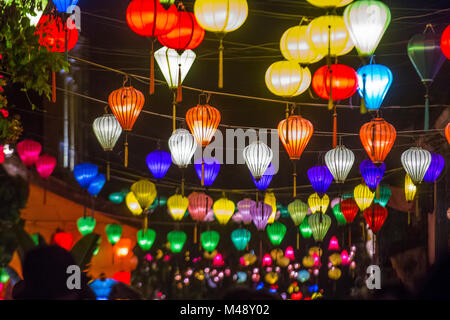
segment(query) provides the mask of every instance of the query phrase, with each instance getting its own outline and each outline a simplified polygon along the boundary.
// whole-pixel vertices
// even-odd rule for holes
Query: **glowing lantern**
[[[445,161],[443,157],[439,154],[431,152],[431,162],[429,167],[424,177],[424,181],[431,183],[431,182],[435,182],[441,173],[444,167],[445,163]]]
[[[333,176],[327,166],[317,166],[309,169],[308,168],[307,175],[308,177],[314,190],[320,195],[324,195],[330,186],[333,179]]]
[[[396,131],[394,127],[383,119],[381,118],[376,118],[371,121],[363,125],[360,130],[360,138],[365,150],[370,158],[374,164],[381,164],[385,159],[392,148],[394,144],[396,137]]]
[[[216,231],[210,230],[212,231],[206,231],[202,233],[200,237],[203,249],[209,252],[211,252],[215,250],[219,242],[220,238],[220,234]]]
[[[323,214],[325,214],[329,205],[330,200],[329,199],[328,195],[324,194],[321,198],[316,192],[308,197],[308,203],[309,207],[311,210],[312,214],[314,214],[318,212],[320,212]]]
[[[80,234],[84,236],[88,234],[92,233],[95,228],[96,224],[96,220],[92,217],[80,217],[77,221],[77,227]]]
[[[326,165],[334,178],[336,183],[344,183],[353,165],[355,158],[355,156],[353,152],[342,145],[338,145],[337,147],[333,149],[328,151],[325,155],[325,161]]]
[[[375,190],[379,184],[380,183],[385,171],[385,164],[383,163],[379,166],[375,165],[371,160],[365,160],[361,162],[360,166],[360,170],[361,174],[363,177],[366,184],[371,190]]]
[[[337,280],[341,277],[342,273],[340,269],[338,268],[334,268],[333,266],[328,272],[328,277],[333,280]]]
[[[353,221],[356,216],[358,212],[358,206],[355,200],[351,198],[350,198],[343,200],[340,205],[340,208],[344,216],[347,223],[349,223],[353,222]]]
[[[213,261],[213,266],[219,267],[224,266],[225,262],[224,262],[222,254],[218,253],[214,256]]]
[[[406,174],[405,177],[405,183],[404,187],[405,191],[405,198],[407,202],[410,202],[414,200],[416,194],[417,188],[413,182],[408,174]]]
[[[105,176],[102,174],[97,174],[92,180],[89,185],[88,189],[87,189],[89,194],[95,197],[96,196],[98,195],[103,188],[105,184],[106,180]]]
[[[382,1],[368,0],[362,0],[350,4],[345,10],[343,14],[346,26],[355,45],[360,55],[365,56],[372,55],[378,46],[379,43],[391,21],[391,14],[389,9]]]
[[[269,66],[266,72],[265,77],[266,85],[273,94],[287,98],[291,98],[299,95],[307,90],[311,83],[311,73],[307,67],[301,67],[296,61],[278,61]]]
[[[387,209],[377,204],[375,204],[369,207],[370,208],[365,209],[363,213],[366,221],[369,226],[370,229],[375,233],[377,233],[380,229],[384,223],[387,217],[388,213]]]
[[[272,259],[270,255],[269,254],[265,254],[263,257],[262,261],[262,265],[263,267],[266,266],[270,266],[272,263]]]
[[[313,133],[313,126],[311,122],[297,115],[289,117],[286,122],[286,119],[281,121],[278,126],[278,132],[281,140],[291,160],[299,160],[303,152],[307,145],[310,140]]]
[[[448,142],[450,145],[450,123],[448,123],[445,128],[445,135]]]
[[[241,216],[242,221],[244,224],[248,224],[252,222],[252,217],[250,211],[251,207],[256,204],[256,202],[250,199],[247,198],[242,200],[237,203],[237,207]]]
[[[330,8],[341,7],[345,6],[353,1],[354,0],[307,0],[309,3],[317,7],[326,8]]]
[[[104,150],[105,151],[112,151],[116,143],[122,132],[122,129],[120,124],[115,116],[111,114],[104,114],[104,115],[95,119],[93,123],[93,130],[96,137],[98,141]]]
[[[324,214],[312,214],[308,219],[308,224],[310,225],[312,233],[313,236],[315,241],[321,242],[323,240],[331,225],[331,219],[328,215]]]
[[[142,214],[143,210],[140,205],[133,192],[130,192],[126,195],[125,200],[126,204],[128,208],[132,214],[137,216]]]
[[[265,204],[269,204],[272,208],[272,211],[268,221],[268,224],[272,224],[275,220],[277,212],[277,206],[275,194],[272,192],[266,192],[264,198],[264,202]]]
[[[39,37],[39,45],[46,47],[48,51],[55,52],[66,52],[74,48],[78,40],[78,36],[79,36],[77,28],[69,28],[68,25],[74,25],[73,21],[69,17],[66,24],[60,17],[51,15],[42,15],[36,27],[36,32]]]
[[[272,160],[273,154],[272,150],[264,143],[260,141],[256,141],[244,148],[243,153],[243,157],[251,173],[256,180],[259,180],[263,175],[267,169],[269,165]]]
[[[392,84],[393,78],[391,70],[387,67],[382,65],[376,64],[370,64],[357,69],[358,83],[358,91],[360,96],[364,99],[365,105],[368,109],[373,110],[379,109],[388,91]]]
[[[146,163],[148,168],[156,179],[162,179],[170,168],[172,161],[170,153],[165,151],[156,150],[148,154],[146,158]]]
[[[441,49],[443,53],[447,58],[448,59],[450,59],[450,26],[447,26],[442,34],[441,39]]]
[[[379,204],[385,208],[392,194],[391,190],[389,187],[385,186],[381,186],[379,189],[378,195],[379,196],[374,199],[374,202]]]
[[[147,211],[150,207],[154,201],[157,195],[157,192],[155,184],[147,180],[143,179],[136,182],[131,186],[130,190],[134,195],[140,207],[143,211]]]
[[[193,13],[188,12],[184,11],[178,11],[177,14],[178,17],[177,22],[173,29],[169,32],[158,36],[158,40],[162,45],[172,49],[179,50],[183,50],[194,49],[198,47],[203,40],[205,35],[205,31],[198,23]]]
[[[8,282],[10,278],[10,277],[6,269],[4,268],[0,268],[0,283],[4,284]],[[3,289],[3,285],[2,288],[0,289]]]
[[[252,217],[252,220],[256,228],[260,231],[264,230],[273,211],[272,206],[265,203],[261,201],[256,202],[252,206],[250,210],[250,213]]]
[[[83,189],[87,189],[93,180],[98,174],[98,168],[96,165],[89,163],[82,163],[75,166],[73,171],[75,178],[80,185]]]
[[[363,211],[368,208],[369,208],[372,203],[373,199],[374,199],[375,193],[370,190],[368,186],[361,184],[357,186],[356,186],[354,190],[354,199],[358,206],[361,211]]]
[[[167,239],[170,245],[171,250],[173,253],[177,253],[181,252],[183,248],[186,241],[187,237],[186,233],[182,231],[172,231],[167,234]]]
[[[37,160],[35,164],[37,172],[39,173],[40,177],[44,179],[48,179],[54,170],[56,166],[56,160],[54,157],[47,155],[41,155]]]
[[[218,160],[214,158],[204,158],[202,162],[202,159],[197,159],[194,164],[196,173],[199,179],[202,181],[202,173],[203,175],[203,185],[206,186],[211,186],[215,180],[219,172],[220,168],[220,164]]]
[[[432,157],[430,152],[421,148],[417,147],[413,147],[402,153],[401,158],[402,165],[410,177],[414,184],[420,184],[422,181],[431,163]]]
[[[304,64],[311,64],[317,62],[323,58],[323,55],[318,54],[312,47],[309,41],[307,32],[308,26],[296,26],[290,28],[284,32],[280,41],[280,46],[281,52],[285,59],[289,61],[293,61],[297,63]]]
[[[241,251],[245,249],[251,238],[251,232],[246,229],[236,229],[232,231],[231,235],[231,239],[233,243],[237,250]]]
[[[279,222],[275,222],[272,224],[268,225],[266,230],[270,241],[272,245],[276,246],[280,245],[285,236],[286,232],[287,229],[285,225]]]
[[[299,230],[302,235],[302,237],[306,239],[311,237],[312,235],[312,231],[309,225],[308,220],[309,219],[304,219],[302,223],[299,227]]]
[[[262,176],[258,181],[252,176],[253,183],[254,183],[256,187],[260,190],[266,190],[269,186],[275,173],[275,169],[273,165],[271,164],[270,163],[266,170]]]
[[[295,201],[291,202],[288,206],[288,211],[295,225],[295,226],[299,226],[302,223],[306,216],[308,209],[308,205],[297,198]]]
[[[127,257],[131,249],[131,240],[127,238],[121,238],[114,246],[114,250],[117,257],[120,258],[122,258]]]
[[[344,249],[341,253],[341,265],[345,266],[350,264],[350,260],[348,252],[345,250]]]
[[[172,160],[175,164],[181,168],[186,168],[189,164],[193,155],[194,155],[197,145],[193,136],[185,129],[176,129],[172,134],[168,141],[170,151],[172,156]]]
[[[156,233],[153,229],[149,229],[145,230],[142,229],[137,232],[137,242],[139,246],[142,250],[146,251],[150,250],[152,246],[154,243],[156,237]]]
[[[42,149],[42,147],[40,143],[32,140],[23,140],[17,144],[17,151],[23,163],[28,167],[34,165],[38,159]]]
[[[177,221],[181,220],[184,216],[189,204],[189,202],[188,198],[183,196],[179,194],[177,194],[168,198],[167,204],[168,210],[174,220]]]
[[[204,28],[205,30],[216,33],[219,37],[220,41],[219,50],[219,78],[218,87],[223,88],[223,38],[227,32],[231,32],[242,26],[246,19],[248,14],[248,5],[246,0],[196,0],[194,4],[194,13],[200,26]]]
[[[53,235],[52,242],[53,243],[69,251],[71,249],[73,241],[73,236],[71,233],[67,232],[58,232]]]
[[[58,12],[63,13],[67,13],[68,9],[73,6],[76,6],[78,2],[78,0],[52,0]]]
[[[332,209],[333,213],[338,223],[338,225],[345,225],[347,222],[340,208],[340,204],[339,203],[332,207]]]
[[[337,240],[336,236],[332,236],[329,243],[328,250],[329,251],[339,251],[340,249],[338,242],[338,238]]]
[[[234,202],[224,197],[223,197],[213,203],[213,210],[216,218],[220,224],[225,225],[226,225],[231,218],[235,210],[235,206]]]
[[[108,240],[111,245],[115,245],[120,239],[122,234],[122,226],[115,224],[109,224],[105,227],[105,231],[107,235]]]
[[[203,221],[210,210],[213,204],[213,199],[209,196],[203,193],[192,192],[188,197],[189,203],[188,210],[193,220],[198,221]]]
[[[309,24],[307,32],[314,51],[318,54],[324,56],[337,56],[346,49],[349,37],[349,33],[342,16],[332,15],[326,15],[313,19]]]
[[[300,272],[299,270],[298,276],[298,280],[302,283],[306,282],[310,277],[310,273],[306,270],[301,270]]]

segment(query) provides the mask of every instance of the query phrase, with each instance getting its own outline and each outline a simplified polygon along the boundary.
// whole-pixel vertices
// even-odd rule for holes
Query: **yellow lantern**
[[[313,257],[311,256],[305,256],[304,258],[303,256],[302,262],[303,266],[307,268],[310,268],[315,265],[314,264],[315,262]]]
[[[270,285],[271,285],[275,284],[278,280],[278,274],[275,272],[270,272],[265,275],[265,281]]]
[[[309,38],[316,53],[325,56],[336,56],[344,52],[348,45],[349,33],[342,16],[332,15],[327,15],[316,18],[312,20],[307,30]]]
[[[329,270],[328,273],[329,278],[333,280],[337,280],[341,277],[342,273],[340,269],[338,268],[333,268]]]
[[[349,36],[347,43],[343,51],[338,54],[338,56],[342,56],[347,54],[351,52],[355,47],[354,43],[351,37]]]
[[[312,256],[315,254],[319,256],[322,256],[323,254],[323,250],[319,247],[311,247],[308,252],[309,255]]]
[[[283,257],[284,257],[284,251],[279,248],[275,248],[277,249],[273,249],[270,253],[270,255],[273,261],[274,259],[275,261]]]
[[[334,253],[329,256],[329,261],[333,264],[331,265],[336,266],[340,265],[342,260],[341,255],[340,253]]]
[[[231,218],[235,210],[235,206],[234,202],[224,197],[222,197],[213,204],[213,210],[216,218],[220,224],[225,225],[226,225]]]
[[[126,196],[125,201],[128,208],[132,214],[137,216],[141,215],[143,211],[133,192],[129,192]]]
[[[312,46],[309,39],[307,31],[308,26],[295,26],[285,31],[280,41],[280,46],[281,52],[285,59],[289,61],[293,61],[297,63],[304,64],[311,64],[320,61],[324,56],[317,53]]]
[[[353,1],[354,0],[307,0],[309,3],[317,7],[325,8],[329,8],[342,7],[347,5]]]
[[[410,202],[414,200],[417,189],[412,180],[408,174],[406,174],[405,179],[405,198],[407,202]]]
[[[255,255],[251,253],[248,253],[244,255],[243,258],[247,266],[251,265],[255,263],[257,259],[256,255]]]
[[[175,221],[180,221],[184,216],[189,204],[189,202],[188,198],[178,194],[172,196],[167,200],[167,204],[168,210],[172,217]]]
[[[290,259],[286,257],[282,256],[284,257],[279,258],[277,261],[277,265],[281,267],[287,267],[289,265],[290,261]]]
[[[368,208],[369,208],[372,203],[373,199],[374,199],[375,193],[370,190],[368,186],[364,184],[359,184],[361,185],[356,186],[354,190],[354,198],[360,210],[363,211]]]
[[[270,224],[274,223],[276,217],[277,209],[277,205],[276,198],[273,192],[268,192],[265,194],[264,201],[264,202],[272,207],[272,212],[268,220],[268,224]]]
[[[156,187],[155,184],[145,179],[142,179],[132,185],[130,189],[134,194],[135,198],[139,204],[143,211],[147,211],[150,207],[154,201],[157,195]]]
[[[314,214],[318,212],[322,212],[324,215],[326,212],[330,201],[328,196],[325,194],[321,199],[317,193],[313,193],[315,194],[310,195],[308,199],[308,204],[311,210],[312,214]]]
[[[296,61],[279,61],[272,64],[267,70],[265,76],[266,85],[273,94],[287,98],[298,96],[307,90],[311,83],[311,73],[307,67],[301,67]]]

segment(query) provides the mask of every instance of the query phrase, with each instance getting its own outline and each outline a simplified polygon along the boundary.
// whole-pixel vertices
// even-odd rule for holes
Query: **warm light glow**
[[[319,212],[325,214],[326,212],[330,201],[328,195],[324,194],[325,195],[321,198],[317,193],[313,193],[315,194],[310,195],[308,199],[308,204],[311,210],[312,214],[315,214]]]
[[[150,207],[153,203],[157,195],[156,185],[146,179],[142,179],[132,185],[130,189],[132,193],[133,192],[135,199],[143,211],[149,210]]]
[[[367,208],[369,208],[373,201],[375,194],[375,193],[371,191],[367,185],[359,184],[361,185],[356,186],[354,190],[354,199],[358,206],[361,211],[363,211]]]
[[[106,114],[102,116],[95,119],[92,126],[95,135],[98,141],[104,150],[105,151],[112,151],[114,147],[122,132],[121,126],[119,122],[113,114]]]
[[[345,146],[340,145],[335,148],[329,151],[325,154],[325,162],[329,170],[335,179],[336,183],[344,183],[353,165],[355,159],[355,155],[351,150],[346,148]]]
[[[345,6],[353,1],[354,0],[307,0],[309,3],[317,7],[326,8],[330,8],[341,7]]]
[[[291,61],[302,64],[311,64],[320,61],[324,56],[319,54],[312,48],[307,32],[308,26],[298,26],[292,27],[285,31],[280,41],[280,46],[281,52],[285,59]]]
[[[131,87],[123,87],[112,92],[109,96],[109,105],[113,113],[119,122],[121,126],[124,131],[131,131],[142,109],[145,102],[144,95],[139,91],[130,86]]]
[[[296,61],[278,61],[269,66],[266,72],[265,77],[266,86],[273,94],[287,98],[294,97],[299,95],[307,90],[311,83],[311,73],[307,67],[301,67]]]
[[[392,125],[381,118],[376,118],[371,121],[363,125],[360,130],[360,138],[365,150],[370,158],[374,164],[381,164],[385,159],[392,148],[395,142],[396,138],[396,131],[393,125]]]
[[[125,200],[126,204],[128,208],[133,215],[141,215],[143,211],[138,202],[133,192],[130,192],[126,195]]]
[[[417,188],[414,184],[409,175],[407,173],[405,176],[405,183],[404,187],[405,193],[405,198],[407,202],[410,202],[414,200],[416,194]]]
[[[179,77],[179,73],[181,70],[181,84],[182,84],[190,69],[195,61],[196,55],[192,50],[184,50],[181,56],[176,50],[167,48],[168,47],[162,47],[154,53],[155,59],[170,89],[178,88]]]
[[[168,210],[173,219],[173,220],[178,221],[182,220],[188,207],[189,203],[189,202],[188,198],[183,196],[179,194],[177,194],[168,198],[167,204]]]
[[[206,147],[210,143],[213,138],[216,131],[220,123],[221,115],[218,109],[207,104],[203,105],[200,104],[195,107],[189,109],[186,114],[186,121],[192,134],[200,147]]]
[[[314,129],[312,123],[308,120],[298,115],[293,115],[295,116],[290,116],[287,120],[285,119],[281,121],[278,125],[278,132],[280,139],[284,146],[291,160],[299,160],[302,154],[311,138],[313,134]]]
[[[226,198],[220,198],[220,199],[213,203],[213,210],[216,218],[220,224],[225,225],[226,225],[231,218],[235,210],[235,206],[234,202]]]
[[[329,55],[334,56],[340,55],[348,46],[349,33],[342,16],[332,15],[325,15],[312,20],[308,27],[307,32],[313,48],[316,54],[325,56]]]
[[[248,5],[246,0],[196,0],[194,4],[194,12],[198,22],[205,30],[218,33],[225,33],[233,31],[242,26],[246,19],[248,14]]]

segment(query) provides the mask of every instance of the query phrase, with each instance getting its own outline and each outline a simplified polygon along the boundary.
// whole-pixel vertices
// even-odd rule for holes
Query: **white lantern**
[[[173,162],[181,168],[185,168],[189,165],[197,147],[197,144],[194,138],[188,130],[184,129],[176,129],[172,134],[168,142],[169,147],[172,157]]]
[[[105,114],[95,119],[92,126],[95,135],[101,146],[103,147],[104,151],[112,151],[116,143],[122,132],[122,128],[120,124],[116,118],[113,114]]]
[[[252,143],[243,150],[243,157],[254,178],[258,180],[262,177],[273,158],[273,153],[271,149],[264,143],[260,141],[257,141]]]
[[[431,159],[432,157],[430,152],[419,147],[413,147],[402,153],[401,157],[401,161],[404,168],[407,173],[410,177],[414,184],[416,185],[421,183],[431,163]]]
[[[338,183],[344,183],[353,165],[355,158],[355,154],[344,146],[340,145],[335,148],[329,151],[325,155],[325,162],[328,168],[332,174],[337,184]]]
[[[154,53],[155,59],[168,85],[171,89],[178,87],[179,76],[179,72],[181,72],[181,84],[182,84],[187,74],[195,61],[196,55],[192,50],[186,50],[180,55],[176,50],[167,48],[168,47],[162,47]]]
[[[217,0],[213,1],[207,0],[196,0],[194,4],[194,13],[199,24],[207,31],[218,33],[227,33],[238,29],[246,20],[248,13],[248,5],[246,0]]]

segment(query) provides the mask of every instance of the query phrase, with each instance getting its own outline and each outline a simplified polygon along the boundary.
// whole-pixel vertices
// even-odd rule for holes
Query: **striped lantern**
[[[421,183],[431,163],[432,157],[430,152],[419,147],[413,147],[402,153],[401,158],[402,165],[408,174],[415,185],[417,185]]]

